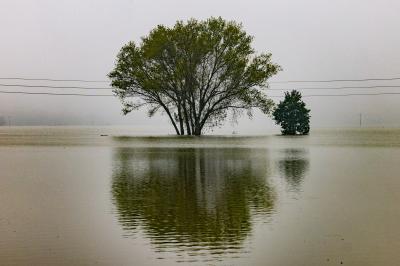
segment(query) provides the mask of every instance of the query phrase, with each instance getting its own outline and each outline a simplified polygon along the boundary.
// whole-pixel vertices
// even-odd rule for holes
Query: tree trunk
[[[183,107],[184,117],[187,130],[187,135],[192,135],[192,130],[190,126],[189,118],[187,110],[187,107],[185,103],[184,102]]]
[[[180,127],[180,134],[182,135],[186,134],[185,133],[183,122],[181,106],[182,105],[178,104],[178,116]]]
[[[177,134],[178,135],[180,135],[179,129],[178,128],[169,110],[165,104],[161,103],[160,103],[163,108],[167,114],[170,119],[171,123],[172,123]]]

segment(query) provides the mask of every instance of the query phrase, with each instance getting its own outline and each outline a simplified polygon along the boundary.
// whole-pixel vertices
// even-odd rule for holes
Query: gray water
[[[389,129],[337,130],[313,131],[309,137],[258,136],[159,137],[128,137],[134,133],[128,128],[33,127],[15,128],[2,127],[0,133],[0,265],[288,265],[399,265],[400,233],[397,226],[400,216],[400,130]]]

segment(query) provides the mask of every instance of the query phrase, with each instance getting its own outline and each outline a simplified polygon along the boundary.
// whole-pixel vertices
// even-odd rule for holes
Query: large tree
[[[199,21],[192,19],[186,22],[178,21],[172,28],[161,25],[152,30],[149,35],[143,38],[140,44],[130,42],[122,48],[117,57],[115,68],[109,75],[115,93],[122,101],[124,115],[143,106],[148,106],[148,113],[151,117],[158,111],[162,111],[167,114],[175,130],[178,135],[201,135],[204,128],[221,125],[230,113],[234,119],[245,110],[250,117],[254,108],[258,108],[265,113],[269,113],[274,103],[266,97],[262,89],[267,87],[267,80],[281,69],[278,65],[271,62],[271,53],[256,54],[251,45],[253,38],[244,31],[241,25],[235,22],[228,22],[220,18],[211,18],[204,21]]]

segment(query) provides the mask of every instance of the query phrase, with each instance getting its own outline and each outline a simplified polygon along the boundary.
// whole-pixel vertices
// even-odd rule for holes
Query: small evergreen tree
[[[281,126],[281,131],[283,135],[294,135],[299,134],[304,135],[308,134],[310,129],[309,122],[310,118],[309,109],[307,109],[305,103],[301,99],[302,97],[300,92],[296,90],[292,90],[291,92],[285,92],[285,99],[279,103],[276,109],[274,110],[273,115],[275,122]]]

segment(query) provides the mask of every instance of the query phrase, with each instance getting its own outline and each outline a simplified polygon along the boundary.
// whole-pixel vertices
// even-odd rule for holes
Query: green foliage
[[[310,110],[306,108],[305,103],[300,99],[302,98],[301,93],[293,89],[290,93],[288,92],[285,93],[285,99],[278,104],[277,108],[273,111],[273,116],[276,122],[276,124],[280,124],[282,129],[281,131],[283,135],[293,135],[300,134],[304,135],[309,133],[310,128],[309,124],[310,116]]]
[[[228,112],[235,117],[245,109],[250,116],[253,108],[259,108],[265,113],[269,113],[273,104],[261,89],[267,87],[267,79],[275,74],[280,70],[279,66],[271,62],[271,53],[256,55],[251,43],[253,38],[244,31],[241,25],[235,22],[228,22],[220,18],[211,18],[205,21],[199,21],[192,19],[186,22],[179,21],[171,28],[161,25],[152,30],[148,36],[142,38],[142,42],[138,45],[133,42],[129,43],[122,48],[117,57],[117,61],[114,69],[109,75],[115,93],[122,101],[124,115],[146,104],[149,108],[149,115],[153,115],[160,110],[167,114],[178,135],[200,135],[204,127],[211,127],[220,125],[228,117]]]
[[[152,238],[158,250],[162,250],[165,243],[171,244],[176,243],[182,247],[186,246],[193,253],[189,248],[194,246],[213,247],[213,251],[228,249],[234,246],[239,247],[250,233],[252,228],[252,215],[261,215],[265,219],[274,208],[276,199],[275,192],[268,182],[266,176],[268,172],[266,153],[261,150],[226,148],[219,149],[177,148],[146,148],[142,149],[120,148],[115,151],[111,193],[117,212],[119,220],[127,234],[134,233],[140,228],[144,231],[144,235]],[[204,252],[207,248],[198,251]]]

